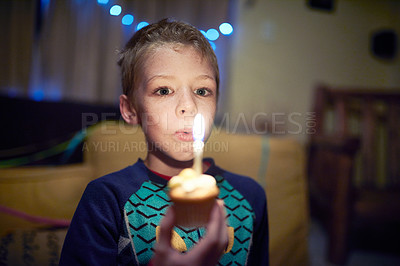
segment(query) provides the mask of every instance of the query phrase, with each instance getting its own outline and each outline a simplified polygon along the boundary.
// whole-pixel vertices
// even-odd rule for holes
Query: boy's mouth
[[[182,129],[184,130],[179,130],[175,132],[175,135],[179,140],[184,141],[193,141],[193,134],[191,129]]]
[[[176,133],[193,134],[191,133],[193,132],[192,129],[180,129],[182,130],[177,130]]]

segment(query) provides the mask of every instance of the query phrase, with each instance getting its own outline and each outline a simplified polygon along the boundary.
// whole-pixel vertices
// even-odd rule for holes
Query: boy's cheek
[[[213,115],[209,117],[205,117],[206,131],[210,132],[212,131],[212,127],[214,123],[215,116],[215,112]]]
[[[158,125],[159,124],[161,120],[160,115],[156,114],[144,113],[141,116],[141,121],[142,127],[146,127]]]

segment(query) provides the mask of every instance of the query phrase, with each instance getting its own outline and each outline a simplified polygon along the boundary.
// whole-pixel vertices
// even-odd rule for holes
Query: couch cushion
[[[295,140],[290,138],[280,138],[261,135],[249,135],[231,134],[221,130],[215,130],[205,146],[205,155],[214,158],[216,164],[225,169],[240,174],[250,176],[259,182],[267,192],[267,199],[269,222],[270,246],[270,265],[307,265],[308,259],[307,241],[309,217],[305,167],[305,148]]]
[[[308,202],[306,178],[305,155],[303,147],[296,140],[274,138],[269,140],[270,152],[268,166],[266,174],[266,189],[268,197],[268,201],[270,230],[270,252],[275,255],[271,258],[271,265],[308,265],[308,251],[307,243],[309,219]]]
[[[8,230],[18,228],[29,228],[43,226],[39,219],[27,219],[23,217],[39,218],[63,219],[69,220],[71,219],[82,194],[87,184],[92,178],[92,173],[91,168],[87,165],[70,165],[68,166],[40,167],[25,167],[6,169],[0,170],[0,205],[3,207],[0,213],[0,235],[2,235]],[[25,215],[15,215],[15,213],[22,213]],[[13,211],[7,211],[9,209]],[[48,222],[43,223],[48,224]]]

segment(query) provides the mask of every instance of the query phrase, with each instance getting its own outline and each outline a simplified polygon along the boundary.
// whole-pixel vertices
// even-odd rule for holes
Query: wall
[[[394,27],[398,35],[400,34],[400,1],[347,0],[336,0],[335,11],[331,13],[310,9],[303,0],[251,0],[238,2],[237,17],[231,61],[231,76],[227,108],[229,115],[224,118],[229,127],[235,130],[263,132],[263,125],[278,134],[288,133],[303,141],[307,139],[307,134],[311,129],[312,116],[306,112],[311,112],[312,102],[312,89],[319,81],[334,85],[343,85],[377,87],[400,87],[400,68],[399,55],[390,63],[375,59],[370,53],[369,40],[372,31],[381,27]]]

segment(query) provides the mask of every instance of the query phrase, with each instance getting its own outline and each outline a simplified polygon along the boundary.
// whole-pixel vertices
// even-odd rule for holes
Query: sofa
[[[86,136],[82,148],[84,158],[82,163],[53,166],[31,166],[0,169],[0,263],[11,265],[29,264],[34,265],[52,265],[57,264],[68,225],[87,183],[96,178],[134,163],[140,157],[145,159],[146,149],[143,133],[139,127],[129,126],[120,121],[105,121],[85,129]],[[305,149],[298,141],[287,137],[275,137],[263,135],[238,134],[222,128],[215,128],[205,146],[204,156],[213,158],[219,166],[236,173],[250,176],[259,182],[266,190],[269,220],[270,244],[270,265],[308,265],[308,245],[307,241],[309,220]]]

